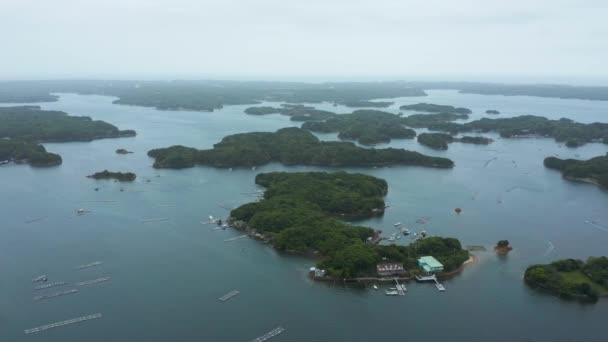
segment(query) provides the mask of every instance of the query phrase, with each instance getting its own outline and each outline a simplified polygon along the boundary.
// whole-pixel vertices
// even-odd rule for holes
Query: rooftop
[[[443,266],[440,262],[433,257],[431,256],[424,256],[418,259],[419,263],[422,263],[427,265],[432,268],[442,268]]]

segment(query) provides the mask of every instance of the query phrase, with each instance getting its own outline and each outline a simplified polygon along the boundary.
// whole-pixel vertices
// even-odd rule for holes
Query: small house
[[[402,264],[394,263],[380,263],[382,264],[377,264],[377,274],[382,277],[393,276],[403,276],[407,273],[404,269]]]

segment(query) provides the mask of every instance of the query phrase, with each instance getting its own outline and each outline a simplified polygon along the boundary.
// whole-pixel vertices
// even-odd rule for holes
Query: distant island
[[[92,178],[97,180],[106,179],[114,179],[121,182],[131,182],[135,180],[136,178],[136,174],[129,172],[124,173],[122,172],[111,172],[107,170],[103,170],[105,171],[98,172],[92,175],[87,176],[88,178]]]
[[[62,162],[62,158],[57,154],[47,152],[43,146],[35,143],[18,141],[4,138],[6,139],[0,139],[0,165],[7,164],[12,162],[17,163],[23,163],[38,167],[44,167],[60,165]]]
[[[418,142],[423,145],[439,150],[447,150],[450,143],[454,142],[458,142],[474,144],[480,144],[485,145],[489,144],[494,141],[490,138],[479,136],[464,136],[460,138],[454,137],[451,135],[443,133],[423,133],[418,136]]]
[[[357,100],[353,100],[351,101],[347,101],[343,103],[342,104],[347,107],[362,108],[385,108],[390,106],[394,104],[394,102],[380,101],[375,101]]]
[[[591,142],[598,142],[608,144],[608,123],[595,123],[587,124],[575,122],[569,119],[564,118],[557,120],[552,120],[542,117],[529,115],[508,118],[490,119],[486,118],[462,124],[450,122],[432,124],[427,127],[431,130],[448,132],[454,134],[468,132],[485,132],[496,131],[504,138],[512,138],[536,136],[548,137],[552,137],[559,142],[566,142],[570,146],[579,146]]]
[[[17,106],[15,107],[0,107],[0,137],[5,137],[32,142],[53,142],[86,141],[107,138],[130,137],[135,136],[136,132],[132,130],[120,130],[116,127],[103,121],[93,120],[89,117],[68,116],[66,112],[41,110],[40,106]]]
[[[280,108],[264,106],[258,107],[250,107],[245,109],[245,114],[256,115],[281,114],[292,117],[289,120],[296,121],[307,121],[324,120],[336,116],[336,113],[330,112],[331,111],[320,110],[313,107],[296,104],[282,104]]]
[[[473,112],[467,108],[459,108],[449,105],[441,105],[426,103],[416,103],[418,104],[406,105],[402,105],[399,109],[405,110],[425,112],[434,113],[447,113],[466,114],[470,114]]]
[[[257,174],[255,183],[267,188],[263,200],[246,204],[232,210],[230,221],[232,226],[245,231],[251,236],[268,241],[279,250],[297,254],[315,255],[321,258],[317,267],[324,269],[329,279],[352,280],[363,276],[376,275],[376,263],[388,261],[399,263],[408,269],[418,270],[417,257],[424,255],[432,255],[442,263],[445,271],[450,272],[460,267],[470,257],[457,239],[450,238],[430,237],[422,239],[407,246],[381,246],[375,244],[380,234],[370,228],[347,224],[334,218],[337,217],[368,217],[383,213],[384,203],[382,197],[386,195],[388,189],[386,181],[367,175],[341,172],[331,173],[316,172],[302,173],[289,173],[278,172]]]
[[[581,260],[571,259],[559,260],[546,265],[533,265],[527,268],[524,277],[525,283],[532,287],[544,290],[559,297],[578,300],[596,302],[600,296],[608,296],[608,258],[604,257],[597,258],[589,258],[586,263]]]
[[[403,124],[409,127],[418,128],[426,128],[432,125],[437,124],[449,122],[457,120],[465,120],[469,118],[469,114],[457,113],[436,113],[434,114],[415,114],[402,118]]]
[[[499,240],[494,248],[495,252],[499,255],[506,255],[513,249],[510,245],[509,241],[507,240]]]
[[[486,110],[485,114],[486,112],[486,114],[497,115],[501,113],[497,110]]]
[[[116,154],[131,154],[134,152],[130,151],[126,150],[127,149],[120,148],[120,149],[115,150]]]
[[[544,160],[545,167],[561,171],[564,178],[566,179],[591,183],[608,188],[608,155],[592,158],[588,160],[562,159],[554,157],[549,157]]]
[[[414,165],[441,168],[453,168],[453,162],[447,158],[431,157],[415,152],[392,148],[382,149],[371,149],[359,147],[350,142],[322,142],[308,131],[297,128],[283,128],[273,133],[261,132],[256,132],[237,134],[225,137],[211,149],[203,150],[181,146],[174,146],[166,148],[155,149],[148,152],[149,156],[155,158],[154,168],[180,168],[191,167],[196,164],[220,167],[246,167],[262,165],[272,162],[279,162],[285,165],[308,165],[344,167],[357,166]]]
[[[387,143],[394,139],[412,139],[417,135],[414,130],[404,127],[402,123],[402,118],[394,114],[375,110],[357,110],[350,114],[342,114],[322,122],[307,122],[302,125],[302,129],[323,133],[338,132],[338,138],[345,140],[355,140],[364,145],[372,145],[382,143]]]

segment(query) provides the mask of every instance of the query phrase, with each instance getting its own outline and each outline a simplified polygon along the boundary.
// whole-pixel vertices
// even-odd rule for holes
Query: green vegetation
[[[129,130],[122,131],[112,125],[102,121],[95,121],[88,117],[84,117],[68,116],[66,112],[41,110],[39,106],[18,106],[16,107],[0,107],[0,137],[7,137],[32,142],[45,142],[88,141],[96,139],[135,136],[135,131]]]
[[[497,110],[486,110],[485,114],[486,112],[486,114],[497,115],[501,113]]]
[[[453,134],[464,132],[484,132],[497,131],[502,137],[507,138],[535,135],[549,137],[553,137],[556,141],[561,142],[572,140],[575,141],[577,146],[589,142],[597,142],[608,141],[608,123],[597,123],[585,124],[575,122],[569,119],[552,120],[537,116],[527,115],[509,118],[491,119],[486,118],[462,124],[452,123],[442,123],[430,125],[428,128],[432,130],[443,131],[449,132]]]
[[[131,154],[134,152],[130,151],[126,150],[127,149],[120,148],[115,151],[116,154]]]
[[[415,152],[392,148],[382,149],[370,149],[358,147],[351,142],[322,142],[310,132],[297,128],[284,128],[273,133],[267,132],[256,132],[231,135],[224,138],[211,149],[207,150],[202,150],[181,146],[175,146],[148,151],[149,156],[155,158],[154,168],[178,168],[191,167],[196,164],[220,167],[230,167],[263,165],[272,162],[279,162],[285,165],[351,166],[415,165],[442,168],[453,168],[453,162],[447,158],[431,157]]]
[[[415,128],[425,128],[431,125],[437,124],[444,123],[457,120],[468,119],[469,115],[468,114],[450,113],[438,113],[434,114],[414,114],[409,116],[402,119],[404,125]]]
[[[92,175],[87,176],[88,178],[92,178],[97,180],[104,179],[114,179],[121,182],[131,182],[135,180],[136,178],[136,174],[129,172],[124,173],[122,172],[111,172],[107,170],[103,170],[105,171],[98,172]]]
[[[359,108],[385,108],[390,106],[395,103],[393,102],[374,101],[356,100],[352,100],[354,101],[349,101],[342,103],[344,105],[348,107]]]
[[[290,116],[292,121],[309,121],[324,120],[336,116],[336,114],[332,112],[317,109],[313,107],[296,104],[282,104],[280,108],[264,106],[260,107],[250,107],[245,109],[245,113],[252,115],[283,114],[282,115]]]
[[[417,242],[409,246],[376,246],[366,241],[378,234],[368,227],[353,226],[340,221],[332,217],[367,217],[383,213],[384,207],[383,197],[387,192],[387,184],[384,180],[361,174],[349,174],[344,172],[328,173],[310,172],[312,173],[270,173],[256,175],[256,183],[267,188],[262,201],[245,204],[231,212],[231,221],[235,226],[250,230],[254,234],[261,234],[270,240],[277,249],[297,253],[318,252],[322,258],[319,267],[324,268],[330,276],[342,279],[375,274],[375,265],[383,259],[403,263],[413,268],[417,267],[416,256],[432,254],[445,264],[446,271],[457,269],[469,256],[461,247],[457,239],[428,238]]]
[[[454,139],[451,135],[442,133],[422,133],[417,138],[419,143],[426,146],[430,147],[434,149],[443,150],[447,150],[448,144],[454,141]]]
[[[487,145],[493,142],[493,139],[481,136],[463,136],[460,138],[454,140],[464,143],[476,144]]]
[[[334,132],[339,132],[338,137],[345,140],[357,140],[360,144],[370,145],[390,142],[391,138],[400,139],[410,139],[416,137],[416,131],[403,127],[401,116],[375,110],[358,110],[350,114],[339,115],[324,122],[308,122],[303,124],[302,128],[310,131],[327,133]]]
[[[419,103],[411,105],[404,105],[399,108],[405,110],[417,111],[433,113],[447,113],[466,114],[470,114],[473,112],[469,109],[465,108],[459,108],[449,105],[441,105],[425,103]]]
[[[598,258],[589,258],[586,263],[580,260],[572,259],[559,260],[547,265],[533,265],[527,268],[524,279],[527,284],[535,288],[543,289],[560,297],[577,299],[595,302],[599,297],[608,295],[608,258],[604,257]]]
[[[16,141],[9,139],[0,139],[0,165],[11,162],[22,163],[27,163],[33,166],[42,167],[60,165],[62,162],[62,157],[56,154],[47,152],[45,148],[41,145],[29,142]]]
[[[600,156],[587,160],[561,159],[554,157],[549,157],[544,160],[545,167],[562,171],[563,178],[574,180],[587,180],[604,187],[608,187],[608,156]]]
[[[508,247],[510,243],[509,242],[508,240],[499,240],[497,243],[497,247],[503,248]]]

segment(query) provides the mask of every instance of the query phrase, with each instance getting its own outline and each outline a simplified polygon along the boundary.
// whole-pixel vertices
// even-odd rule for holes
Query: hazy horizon
[[[608,5],[602,1],[512,1],[508,3],[473,0],[442,1],[388,0],[352,2],[340,0],[330,2],[315,0],[304,3],[274,0],[249,1],[141,0],[122,1],[114,0],[85,2],[70,0],[43,2],[29,0],[9,1],[0,4],[0,35],[4,46],[0,71],[0,80],[42,79],[210,79],[298,81],[377,81],[381,80],[468,81],[516,83],[548,83],[594,85],[608,85],[608,70],[602,65],[608,58],[608,47],[599,43],[608,33]]]

